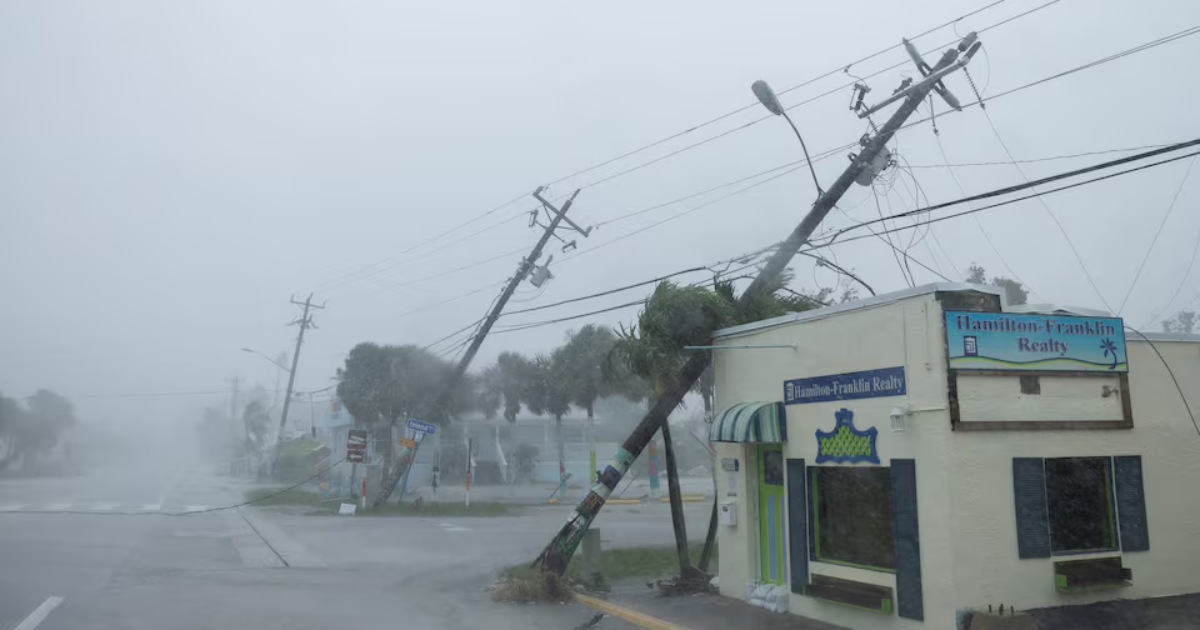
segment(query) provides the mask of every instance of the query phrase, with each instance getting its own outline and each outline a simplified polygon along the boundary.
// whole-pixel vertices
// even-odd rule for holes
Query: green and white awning
[[[714,442],[775,443],[786,442],[786,412],[783,402],[751,402],[733,405],[719,414],[710,426],[709,439]]]

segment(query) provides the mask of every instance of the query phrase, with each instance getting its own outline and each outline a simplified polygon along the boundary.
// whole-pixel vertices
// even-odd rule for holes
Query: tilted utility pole
[[[585,237],[589,235],[591,228],[584,229],[565,216],[580,190],[576,190],[567,200],[560,209],[541,195],[545,187],[539,186],[532,195],[542,206],[550,220],[530,254],[521,260],[516,272],[505,287],[495,304],[473,336],[471,344],[455,367],[442,395],[442,402],[445,407],[453,389],[469,367],[483,342],[517,288],[536,269],[536,274],[532,280],[537,287],[552,277],[549,271],[549,262],[539,267],[535,265],[552,236],[564,242],[563,252],[575,248],[575,241],[565,241],[555,233],[564,220],[571,229]],[[397,457],[393,463],[392,467],[372,505],[377,507],[389,498],[407,468],[414,459],[410,457]],[[531,216],[530,226],[539,225],[539,212],[535,209]],[[471,460],[468,446],[468,462]]]
[[[886,152],[885,146],[931,91],[937,90],[944,99],[948,93],[941,83],[942,78],[965,65],[979,48],[976,34],[971,32],[955,47],[946,51],[936,65],[930,69],[915,53],[914,58],[924,78],[911,85],[905,85],[882,103],[870,108],[855,108],[861,117],[866,117],[888,103],[903,99],[903,103],[873,137],[863,136],[861,153],[852,156],[851,164],[829,188],[819,196],[805,217],[779,246],[757,276],[739,298],[736,307],[739,315],[774,282],[819,225],[856,180],[866,185],[881,168],[879,160]],[[533,563],[562,576],[585,533],[614,488],[649,441],[711,362],[711,351],[701,351],[692,355],[614,456],[598,481]],[[958,104],[951,97],[945,99],[953,107]],[[904,41],[911,54],[916,52]]]
[[[293,391],[295,377],[301,348],[306,330],[310,328],[315,328],[310,311],[314,309],[325,309],[325,304],[319,306],[312,303],[312,296],[311,292],[305,302],[298,302],[294,299],[290,300],[292,304],[303,307],[302,316],[288,325],[299,325],[299,330],[293,355],[292,362],[284,398],[276,445],[273,457],[272,471],[277,464],[284,438],[284,434]]]
[[[552,217],[549,224],[529,255],[520,262],[516,274],[512,277],[494,306],[475,334],[471,344],[464,355],[456,366],[452,381],[456,381],[465,373],[482,343],[516,289],[534,267],[544,248],[564,219],[573,229],[587,238],[591,228],[585,230],[566,217],[566,214],[580,190],[576,190],[560,210],[540,195],[544,187],[540,187],[532,194]],[[574,240],[564,246],[564,251],[574,247]],[[548,269],[548,265],[542,268]]]
[[[239,389],[239,377],[235,376],[229,379],[231,386],[231,421],[236,427],[237,417],[237,404]],[[250,435],[248,426],[245,422],[243,417],[243,423],[245,438],[245,448],[248,453]]]

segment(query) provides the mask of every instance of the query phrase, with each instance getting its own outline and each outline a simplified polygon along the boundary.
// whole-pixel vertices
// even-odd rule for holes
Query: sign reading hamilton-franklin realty
[[[889,396],[906,395],[906,380],[904,366],[789,380],[784,381],[784,404],[812,403]]]
[[[944,316],[950,369],[1128,372],[1123,322],[1121,318],[947,311]]]

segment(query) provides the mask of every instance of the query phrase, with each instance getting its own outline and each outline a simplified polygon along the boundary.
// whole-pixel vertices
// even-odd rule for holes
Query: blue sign
[[[427,434],[432,435],[436,432],[436,425],[418,420],[414,419],[408,419],[406,423],[407,428]]]
[[[949,368],[957,369],[1128,372],[1123,321],[1119,318],[947,311],[945,315]]]
[[[881,369],[790,380],[784,382],[784,404],[809,403],[902,395],[906,394],[905,368],[900,366]]]

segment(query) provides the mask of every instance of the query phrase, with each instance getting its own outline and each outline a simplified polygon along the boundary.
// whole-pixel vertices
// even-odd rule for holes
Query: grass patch
[[[399,504],[387,504],[377,509],[358,510],[357,516],[406,517],[488,517],[509,515],[515,513],[516,507],[500,503],[480,502],[472,503],[469,507],[458,503],[426,503],[419,508],[407,502]],[[291,489],[279,495],[281,488],[258,488],[245,492],[246,500],[263,507],[302,507],[319,508],[323,511],[310,511],[309,514],[323,515],[335,513],[341,503],[358,503],[358,499],[323,499],[319,493],[300,489]]]
[[[507,504],[486,502],[475,502],[468,506],[458,503],[425,503],[419,508],[406,501],[405,503],[387,504],[375,509],[370,508],[359,514],[366,516],[434,517],[484,517],[505,516],[515,513],[515,507]]]
[[[559,602],[573,599],[573,590],[569,581],[549,572],[525,577],[501,577],[488,589],[494,602]]]
[[[300,506],[329,507],[335,505],[336,502],[321,499],[320,493],[295,488],[279,494],[282,488],[256,488],[245,492],[245,499],[259,506]]]
[[[641,578],[652,579],[677,575],[679,567],[675,547],[637,547],[608,549],[601,552],[601,572],[605,580],[612,581],[631,578]],[[538,577],[542,573],[540,569],[531,567],[526,563],[505,568],[500,571],[500,579],[509,578],[528,580]],[[580,573],[582,567],[578,551],[570,562],[564,577],[571,581],[583,581],[584,577]],[[703,547],[702,543],[695,543],[690,546],[690,559],[694,564],[698,561]],[[714,548],[708,569],[710,573],[716,573],[718,568],[718,549]]]

